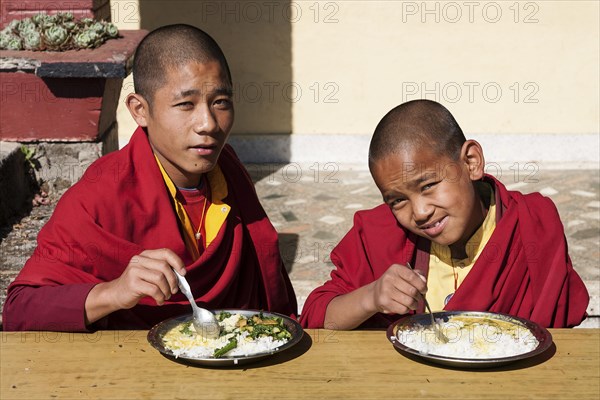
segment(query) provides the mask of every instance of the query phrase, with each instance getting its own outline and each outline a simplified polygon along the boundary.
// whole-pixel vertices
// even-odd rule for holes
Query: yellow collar
[[[228,189],[226,180],[219,166],[215,165],[214,169],[207,173],[208,183],[210,187],[211,197],[211,203],[206,214],[204,229],[206,234],[205,241],[205,248],[207,248],[216,237],[227,217],[231,208],[224,200],[228,194]],[[160,161],[155,154],[155,158],[170,195],[174,202],[178,219],[184,233],[183,238],[187,249],[190,253],[195,261],[200,255],[197,242],[195,238],[194,231],[191,221],[184,208],[177,198],[177,188],[163,167]]]

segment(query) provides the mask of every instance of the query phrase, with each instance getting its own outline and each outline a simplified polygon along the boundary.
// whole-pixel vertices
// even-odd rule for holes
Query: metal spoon
[[[184,277],[174,270],[173,270],[177,278],[179,287],[181,291],[188,299],[193,309],[193,320],[192,318],[193,325],[197,333],[203,337],[209,339],[214,339],[220,336],[220,326],[214,314],[210,311],[206,309],[198,307],[192,294],[191,289],[187,281]]]
[[[435,321],[435,319],[432,311],[429,305],[425,295],[423,294],[422,296],[427,310],[430,316],[433,329],[436,336],[442,343],[447,343],[450,341],[449,340],[444,334],[439,326]],[[410,263],[407,262],[407,266],[413,270],[414,270]]]

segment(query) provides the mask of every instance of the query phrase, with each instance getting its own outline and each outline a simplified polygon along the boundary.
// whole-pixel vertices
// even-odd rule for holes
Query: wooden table
[[[522,398],[547,399],[600,399],[600,329],[553,329],[554,347],[537,358],[490,370],[458,370],[425,363],[405,357],[394,349],[382,331],[363,331],[341,332],[322,330],[307,330],[304,339],[295,347],[260,362],[234,368],[207,368],[182,365],[162,356],[148,344],[145,331],[102,331],[92,334],[41,332],[1,332],[1,386],[0,399],[72,398],[76,399],[99,398],[105,399],[148,398],[172,399],[195,398],[251,398],[274,399],[309,398],[316,400],[326,398],[360,399],[373,398],[402,399],[407,398],[480,399],[494,398],[510,400]]]

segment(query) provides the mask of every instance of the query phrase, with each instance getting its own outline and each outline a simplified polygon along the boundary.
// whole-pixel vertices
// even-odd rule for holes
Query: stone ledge
[[[0,72],[27,72],[32,73],[41,78],[125,78],[131,70],[132,64],[132,57],[138,44],[148,32],[144,30],[121,30],[119,38],[109,40],[101,46],[95,49],[73,50],[63,52],[17,51],[10,51],[6,50],[0,51]]]

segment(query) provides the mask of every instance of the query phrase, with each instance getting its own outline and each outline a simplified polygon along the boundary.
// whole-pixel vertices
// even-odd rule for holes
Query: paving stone
[[[290,211],[284,211],[286,212],[281,212],[281,214],[284,218],[285,220],[289,222],[294,221],[298,221],[298,219],[294,213]]]
[[[286,201],[284,204],[284,205],[289,206],[294,205],[303,204],[307,202],[305,199],[296,199],[294,200]]]
[[[273,199],[277,199],[286,196],[279,194],[271,194],[262,198],[265,199],[270,200]]]
[[[363,193],[369,190],[369,187],[361,187],[363,188],[356,189],[351,191],[350,194],[356,194]]]
[[[313,255],[306,255],[301,257],[296,260],[297,263],[302,264],[312,263],[317,261]]]
[[[528,185],[528,183],[524,182],[517,182],[512,184],[506,185],[506,188],[509,190],[518,190]]]
[[[579,239],[586,239],[590,238],[595,237],[597,238],[600,234],[600,230],[597,228],[589,228],[591,229],[580,230],[571,235],[572,238]]]
[[[596,220],[600,220],[600,211],[595,211],[597,212],[592,212],[581,214],[581,217]]]
[[[572,220],[567,222],[567,227],[571,227],[576,226],[581,224],[585,224],[587,222],[580,220]]]
[[[334,239],[337,237],[336,235],[329,232],[322,231],[318,231],[311,237],[318,239],[327,240]]]
[[[344,185],[354,185],[361,184],[361,185],[365,183],[366,179],[346,179],[348,180],[343,180],[341,183]]]
[[[313,199],[320,201],[324,201],[335,200],[339,197],[332,196],[325,194],[320,194],[313,197]]]
[[[337,224],[344,221],[344,218],[336,216],[325,216],[321,218],[320,217],[319,221],[324,222],[331,225]]]
[[[561,205],[570,203],[573,199],[573,197],[569,195],[560,193],[552,197],[552,201],[557,205]]]
[[[343,208],[348,209],[362,209],[363,207],[363,205],[359,203],[352,203],[347,205]]]
[[[584,197],[595,197],[597,196],[596,193],[580,190],[573,190],[569,193],[579,196]]]
[[[304,232],[311,229],[311,225],[309,224],[303,224],[299,225],[287,226],[279,230],[279,233],[288,233],[292,234]]]
[[[552,196],[559,193],[558,191],[551,187],[546,187],[542,189],[541,188],[540,192],[542,195],[547,196]]]

